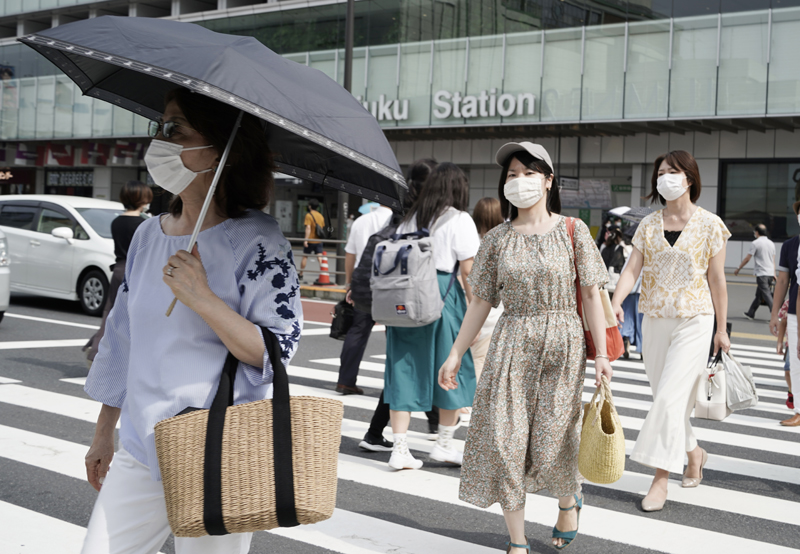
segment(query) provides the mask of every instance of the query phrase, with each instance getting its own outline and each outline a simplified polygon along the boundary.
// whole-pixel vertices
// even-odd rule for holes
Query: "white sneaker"
[[[394,448],[392,450],[392,456],[389,460],[389,467],[393,469],[418,469],[422,467],[422,460],[417,460],[408,449],[408,443],[404,440],[398,440],[395,438]]]
[[[460,466],[462,465],[463,458],[463,454],[454,448],[445,449],[437,443],[432,449],[429,456],[432,459],[440,462],[444,462]]]

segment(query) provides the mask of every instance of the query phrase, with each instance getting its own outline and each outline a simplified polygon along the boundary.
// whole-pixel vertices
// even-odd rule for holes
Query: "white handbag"
[[[758,404],[758,396],[751,369],[737,361],[732,355],[722,352],[722,363],[725,367],[726,381],[726,399],[728,407],[733,411],[737,411],[754,407]]]
[[[721,421],[732,413],[727,404],[727,389],[726,374],[722,360],[722,349],[718,354],[709,367],[705,369],[701,376],[697,391],[694,416],[698,418]]]

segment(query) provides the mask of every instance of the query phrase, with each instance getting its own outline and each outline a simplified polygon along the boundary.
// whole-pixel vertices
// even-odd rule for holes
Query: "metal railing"
[[[316,238],[311,240],[316,243],[331,244],[333,245],[344,244],[348,241],[335,239],[322,239]],[[291,243],[294,248],[299,248],[295,243],[299,243],[299,246],[302,250],[302,244],[307,240],[302,237],[287,237],[287,240]],[[320,269],[310,269],[308,265],[304,271],[309,273],[316,274],[322,273]],[[344,260],[346,256],[341,256],[330,254],[326,254],[327,259],[339,259]],[[346,275],[345,271],[335,271],[329,269],[327,273],[331,275]],[[302,256],[318,256],[315,254],[299,254]],[[299,266],[298,267],[298,271],[300,271]]]

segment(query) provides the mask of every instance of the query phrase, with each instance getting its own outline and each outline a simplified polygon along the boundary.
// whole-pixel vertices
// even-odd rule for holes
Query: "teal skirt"
[[[438,385],[438,371],[448,356],[458,334],[468,305],[461,285],[456,281],[447,296],[441,318],[426,326],[413,328],[387,327],[387,351],[386,355],[384,401],[395,411],[418,412],[430,411],[434,405],[441,409],[452,410],[472,405],[476,386],[475,373],[471,350],[463,356],[461,366],[457,376],[458,388],[447,392]],[[443,298],[450,281],[450,273],[437,272],[440,292]]]

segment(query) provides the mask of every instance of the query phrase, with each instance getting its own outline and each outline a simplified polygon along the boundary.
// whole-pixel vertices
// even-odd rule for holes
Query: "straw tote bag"
[[[155,427],[156,446],[163,483],[170,527],[177,538],[247,532],[315,523],[332,517],[335,505],[337,486],[337,465],[344,405],[336,400],[314,397],[289,397],[288,375],[282,362],[279,342],[271,330],[261,327],[274,372],[273,399],[233,405],[233,385],[238,363],[232,354],[228,354],[217,391],[209,411],[189,408],[177,416],[159,422]]]
[[[623,475],[625,464],[625,440],[621,422],[613,403],[613,398],[608,380],[603,376],[601,380],[601,385],[597,387],[591,401],[584,406],[583,423],[579,450],[578,465],[579,472],[589,481],[600,484],[609,484],[618,481]],[[600,401],[596,402],[599,393]]]
[[[600,287],[599,292],[604,312],[604,317],[606,328],[606,348],[609,362],[617,360],[624,352],[624,344],[618,328],[608,291]],[[582,298],[577,265],[577,259],[575,256],[577,311],[583,322],[586,345],[586,358],[594,361],[596,354],[596,347],[582,307]],[[575,218],[568,217],[566,221],[568,234],[572,242],[573,252],[575,247],[574,236]]]

